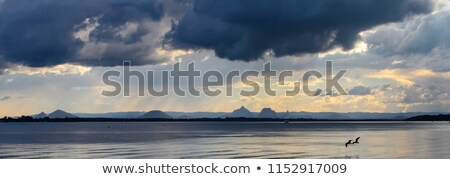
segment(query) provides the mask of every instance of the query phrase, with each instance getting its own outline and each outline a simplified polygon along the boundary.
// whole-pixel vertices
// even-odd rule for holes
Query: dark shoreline
[[[404,119],[400,120],[396,119],[337,119],[281,119],[272,119],[250,118],[207,118],[185,119],[159,119],[151,118],[153,119],[139,118],[76,118],[42,119],[6,119],[0,120],[0,123],[11,123],[34,122],[277,122],[281,123],[296,122],[407,122],[412,121],[421,122],[450,121],[448,118],[443,119],[419,118],[413,117],[415,118]]]

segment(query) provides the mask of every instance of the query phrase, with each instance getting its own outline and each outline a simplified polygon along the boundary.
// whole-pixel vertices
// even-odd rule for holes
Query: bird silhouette
[[[348,145],[352,144],[352,140],[349,140],[345,145],[346,149],[348,146]]]
[[[357,139],[351,144],[359,144],[359,141],[360,137],[355,138]]]

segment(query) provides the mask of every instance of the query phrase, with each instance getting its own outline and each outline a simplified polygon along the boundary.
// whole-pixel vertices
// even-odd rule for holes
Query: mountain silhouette
[[[53,112],[48,115],[49,118],[78,118],[78,117],[70,113],[66,112],[62,110],[57,110]]]
[[[243,106],[241,106],[241,108],[234,110],[230,115],[230,117],[235,118],[253,118],[254,116],[250,111]]]
[[[326,118],[333,119],[349,119],[349,117],[345,115],[337,113],[333,113],[331,114]]]
[[[138,118],[158,119],[169,119],[173,118],[169,115],[159,110],[154,110],[149,112],[148,112]]]
[[[278,117],[277,113],[270,108],[263,108],[258,116],[258,118],[278,118]]]
[[[48,116],[46,113],[42,112],[33,116],[34,119],[40,119],[44,118]]]
[[[194,117],[193,116],[184,114],[184,115],[178,117],[178,119],[194,119]]]

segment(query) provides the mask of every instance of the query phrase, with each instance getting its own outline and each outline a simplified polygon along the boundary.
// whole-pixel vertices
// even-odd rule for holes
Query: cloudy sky
[[[252,111],[258,111],[264,107],[271,107],[277,111],[324,111],[347,112],[357,111],[370,112],[450,112],[450,0],[442,0],[267,0],[44,0],[0,0],[0,115],[18,115],[52,111],[58,109],[76,112],[146,111],[156,109],[167,111],[230,111],[244,105]],[[176,96],[156,97],[150,96],[138,97],[136,92],[130,97],[103,97],[101,91],[111,89],[102,82],[102,75],[106,70],[119,69],[124,60],[131,61],[134,70],[151,70],[158,71],[171,69],[173,64],[179,62],[184,69],[191,62],[195,62],[196,69],[203,71],[216,70],[226,73],[232,70],[261,70],[264,64],[270,61],[274,70],[295,70],[295,76],[288,79],[287,85],[299,80],[303,73],[309,70],[324,71],[325,61],[332,60],[335,68],[349,70],[340,82],[350,95],[343,95],[309,97],[303,94],[295,96],[285,96],[283,90],[290,87],[273,83],[272,87],[278,91],[277,96],[260,95],[248,97],[238,95],[210,97]],[[322,87],[325,80],[315,80],[311,87]],[[233,90],[237,91],[249,87],[235,83]],[[262,79],[254,79],[261,83]]]

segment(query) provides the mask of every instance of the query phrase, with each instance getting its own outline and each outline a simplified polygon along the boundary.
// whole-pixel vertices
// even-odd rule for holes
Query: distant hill
[[[407,119],[409,121],[450,121],[450,115],[446,114],[448,115],[441,114],[439,115],[425,115],[412,117]]]
[[[183,115],[176,118],[180,119],[194,119],[194,117],[189,115]]]
[[[229,117],[236,118],[253,118],[254,116],[250,111],[243,106],[241,106],[241,108],[234,110],[229,116]]]
[[[230,113],[224,112],[164,112],[167,114],[175,118],[182,118],[187,116],[191,118],[224,118],[229,117]]]
[[[84,118],[111,118],[115,119],[132,118],[137,118],[145,114],[147,112],[110,112],[106,113],[74,113],[74,115]]]
[[[46,113],[42,112],[40,113],[33,116],[31,116],[35,119],[40,119],[44,118],[48,116]]]
[[[276,112],[270,108],[263,108],[258,116],[258,118],[262,118],[273,119],[278,118],[278,116]]]
[[[169,119],[173,118],[169,115],[159,110],[155,110],[148,112],[143,115],[137,118],[157,119]]]
[[[278,116],[280,116],[280,118],[285,119],[291,119],[296,117],[294,116],[288,111],[284,112],[286,113],[280,113],[282,114]]]
[[[343,114],[337,113],[332,113],[326,118],[331,119],[349,119],[351,118]]]
[[[76,116],[70,113],[66,112],[62,110],[57,110],[53,112],[48,115],[49,118],[78,118],[78,116]]]

